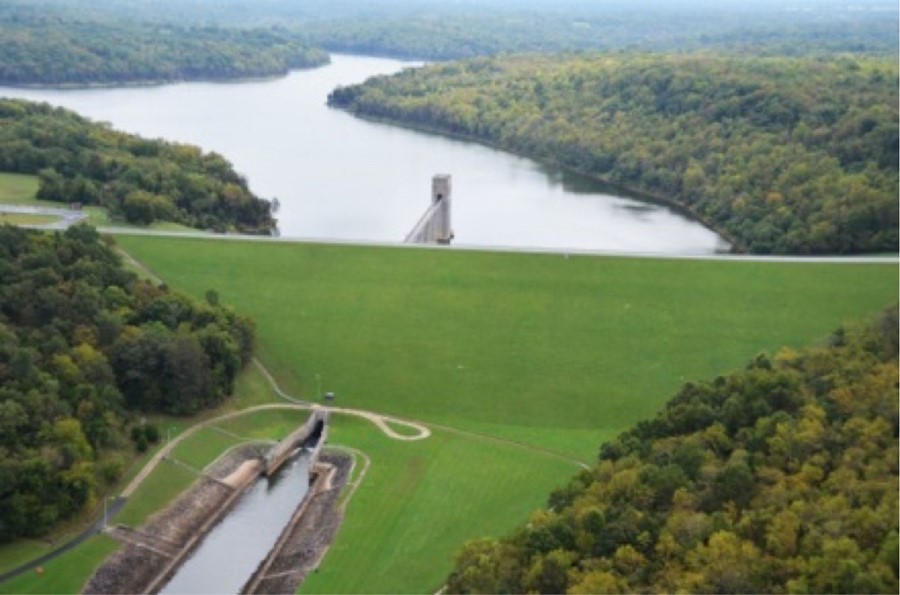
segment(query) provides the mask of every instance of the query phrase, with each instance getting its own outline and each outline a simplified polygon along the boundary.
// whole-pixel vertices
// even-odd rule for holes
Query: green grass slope
[[[79,593],[90,573],[84,571],[95,566],[118,549],[119,543],[114,539],[105,535],[95,535],[83,544],[48,562],[42,568],[42,572],[30,571],[0,584],[0,593],[18,594]]]
[[[711,262],[381,248],[280,243],[255,243],[121,236],[120,244],[173,286],[198,296],[214,288],[223,301],[257,319],[260,354],[289,392],[313,398],[318,389],[335,391],[340,405],[364,408],[511,439],[591,461],[600,442],[655,412],[683,381],[711,377],[739,367],[759,351],[812,344],[846,321],[861,319],[898,300],[896,265],[850,265]]]
[[[6,173],[0,172],[0,204],[29,204],[36,201],[35,197],[39,185],[37,176],[22,174]],[[45,204],[56,208],[60,208],[61,204],[48,202]]]
[[[346,518],[320,569],[308,577],[300,591],[306,593],[408,593],[435,592],[441,587],[452,566],[452,555],[463,542],[484,535],[498,535],[527,520],[529,513],[544,503],[546,494],[575,473],[578,467],[514,446],[440,430],[424,441],[406,442],[389,439],[367,420],[340,415],[332,417],[329,444],[347,445],[365,452],[371,458],[371,464],[358,490],[349,502]]]

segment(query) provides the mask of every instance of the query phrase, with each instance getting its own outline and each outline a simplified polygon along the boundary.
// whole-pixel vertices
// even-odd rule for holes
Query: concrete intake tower
[[[451,198],[452,190],[451,176],[446,174],[439,174],[432,177],[432,189],[431,204],[414,228],[407,236],[403,242],[408,243],[429,244],[433,243],[442,244],[449,244],[454,236],[452,227],[451,210],[452,202]]]

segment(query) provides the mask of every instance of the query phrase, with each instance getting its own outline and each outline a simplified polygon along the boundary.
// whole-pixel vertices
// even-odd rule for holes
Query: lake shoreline
[[[473,139],[464,139],[393,123],[379,125],[326,106],[326,98],[334,89],[418,66],[422,63],[335,53],[329,67],[292,71],[288,76],[254,82],[205,84],[186,82],[171,85],[45,90],[0,89],[0,94],[58,105],[127,133],[190,144],[224,156],[248,180],[255,195],[279,198],[278,227],[281,236],[359,241],[394,242],[405,237],[428,203],[430,178],[437,173],[451,173],[454,181],[454,227],[457,243],[471,245],[637,253],[714,254],[730,251],[729,238],[677,203],[622,187],[601,178],[558,165],[550,159],[535,159]]]
[[[291,67],[280,72],[252,74],[244,76],[228,77],[184,77],[153,79],[140,79],[129,81],[109,82],[99,81],[80,83],[76,82],[68,83],[22,83],[0,80],[0,87],[37,91],[45,90],[54,91],[108,89],[135,89],[192,83],[231,84],[253,83],[273,81],[287,77],[293,72],[313,70],[331,65],[331,57],[329,53],[327,61],[303,67]]]
[[[716,234],[729,245],[729,249],[719,253],[743,254],[747,251],[738,241],[725,230],[717,226],[702,216],[689,206],[669,198],[613,181],[607,177],[573,167],[555,160],[551,160],[516,151],[485,139],[475,136],[451,132],[432,127],[386,118],[375,117],[349,108],[328,105],[329,108],[345,112],[363,120],[381,124],[385,124],[417,132],[475,144],[539,163],[546,166],[557,168],[563,171],[592,179],[622,193],[623,197],[670,208],[680,215],[688,217]]]

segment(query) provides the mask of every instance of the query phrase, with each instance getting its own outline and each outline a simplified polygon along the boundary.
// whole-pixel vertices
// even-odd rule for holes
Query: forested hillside
[[[445,60],[513,53],[545,53],[628,50],[663,51],[715,48],[732,53],[746,52],[771,55],[822,55],[847,52],[895,54],[897,46],[897,13],[848,10],[848,6],[827,2],[810,2],[805,10],[759,2],[740,6],[736,3],[675,2],[668,0],[653,2],[519,2],[504,4],[495,2],[443,3],[412,8],[400,6],[363,17],[349,15],[308,27],[310,41],[334,52],[374,54],[416,59]]]
[[[161,0],[8,0],[4,6],[74,19],[127,24],[139,21],[162,25],[252,28],[285,27],[315,45],[332,51],[442,60],[506,53],[633,49],[660,51],[717,48],[729,51],[790,55],[853,53],[878,53],[892,56],[897,54],[897,3],[890,0],[797,0],[787,3],[776,0],[756,0],[752,2],[700,0],[458,0],[380,0],[376,2],[350,0]]]
[[[434,65],[336,90],[329,98],[330,104],[366,116],[475,139],[545,161],[561,164],[683,205],[736,240],[740,248],[759,253],[829,253],[896,252],[898,248],[898,69],[896,60],[843,57],[839,59],[732,57],[704,54],[652,55],[639,54],[507,57]]]
[[[327,53],[310,47],[296,35],[283,29],[226,29],[202,25],[186,26],[177,23],[161,24],[134,24],[123,20],[113,23],[89,20],[70,15],[64,17],[29,6],[4,5],[0,9],[0,84],[82,85],[197,80],[216,80],[281,75],[292,69],[318,66],[328,62]]]
[[[624,593],[628,592],[767,593],[892,593],[898,591],[898,320],[896,306],[868,328],[835,333],[829,346],[798,352],[785,349],[774,357],[760,355],[743,370],[710,381],[686,384],[656,418],[639,424],[601,448],[599,464],[550,496],[548,508],[534,513],[527,525],[506,538],[470,542],[460,551],[448,585],[448,592],[513,593]]]
[[[193,227],[223,231],[234,229],[244,233],[271,234],[275,229],[271,203],[255,196],[249,191],[246,180],[236,172],[225,158],[215,153],[205,153],[196,146],[146,139],[112,130],[108,125],[94,123],[67,110],[20,100],[0,100],[0,171],[38,174],[40,178],[38,198],[65,203],[75,202],[106,207],[111,215],[133,223],[147,225],[156,220],[172,221]]]
[[[232,393],[235,375],[252,358],[254,323],[215,303],[215,297],[203,304],[140,280],[122,268],[119,258],[91,227],[78,225],[61,234],[43,234],[0,225],[0,469],[0,541],[43,534],[57,521],[93,504],[99,486],[117,479],[124,469],[123,449],[140,448],[160,437],[156,429],[141,423],[136,412],[190,413],[216,404]]]

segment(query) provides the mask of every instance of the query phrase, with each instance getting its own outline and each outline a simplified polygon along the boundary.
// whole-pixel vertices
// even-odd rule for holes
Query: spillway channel
[[[309,452],[299,448],[272,477],[262,477],[249,487],[231,511],[211,531],[160,592],[170,594],[238,593],[273,547],[279,536],[306,495],[309,488]]]

